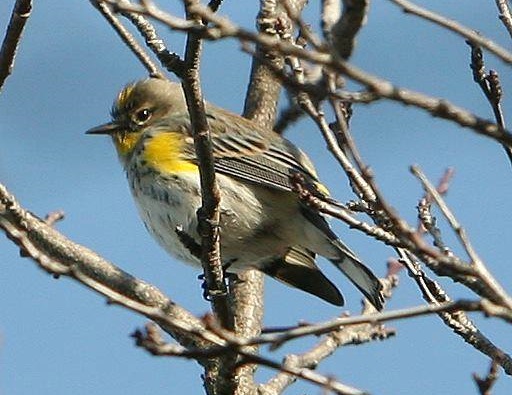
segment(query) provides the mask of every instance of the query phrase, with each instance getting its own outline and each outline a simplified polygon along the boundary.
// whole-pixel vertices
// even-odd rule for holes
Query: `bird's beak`
[[[86,134],[99,135],[111,135],[122,130],[122,127],[118,124],[113,122],[109,122],[90,129],[85,132]]]

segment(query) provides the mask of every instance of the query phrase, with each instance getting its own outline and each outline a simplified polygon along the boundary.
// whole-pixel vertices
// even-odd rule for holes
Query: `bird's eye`
[[[150,109],[145,108],[136,112],[135,115],[134,121],[138,124],[143,124],[147,122],[151,117],[152,113]]]

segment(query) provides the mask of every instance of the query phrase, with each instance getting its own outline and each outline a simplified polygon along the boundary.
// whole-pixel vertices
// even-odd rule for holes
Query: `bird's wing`
[[[290,177],[294,174],[301,175],[306,185],[311,186],[319,193],[323,195],[329,195],[327,188],[320,183],[313,165],[309,159],[303,152],[290,142],[274,133],[262,128],[256,123],[209,104],[207,104],[206,111],[211,133],[211,137],[215,162],[215,170],[219,173],[271,188],[284,191],[292,191],[292,184]],[[183,158],[197,163],[194,149],[191,145],[183,154]],[[185,132],[190,133],[190,124],[188,119],[185,115],[176,125],[182,127]]]
[[[292,184],[290,177],[295,173],[301,175],[305,183],[312,186],[326,196],[329,192],[320,182],[312,165],[306,155],[287,140],[271,136],[267,139],[263,136],[255,134],[249,134],[242,136],[234,134],[223,134],[212,139],[215,158],[215,168],[217,172],[271,188],[286,191],[292,191]]]

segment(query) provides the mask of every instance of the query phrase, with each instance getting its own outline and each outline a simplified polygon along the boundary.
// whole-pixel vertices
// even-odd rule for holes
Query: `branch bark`
[[[0,49],[0,93],[1,91],[6,79],[11,73],[14,66],[17,49],[19,45],[24,28],[27,21],[31,14],[32,8],[32,0],[17,0],[14,6],[2,45]]]

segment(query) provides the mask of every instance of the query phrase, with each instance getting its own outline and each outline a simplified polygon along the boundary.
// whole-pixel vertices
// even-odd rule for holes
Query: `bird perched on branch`
[[[240,116],[206,103],[206,111],[213,147],[216,177],[220,191],[220,241],[223,266],[229,272],[237,272],[252,268],[257,269],[278,280],[340,306],[344,304],[343,296],[337,288],[319,269],[315,262],[316,255],[321,255],[334,264],[362,293],[378,310],[382,309],[383,301],[380,281],[334,233],[323,216],[314,209],[306,205],[292,189],[290,175],[298,174],[319,193],[327,195],[328,191],[320,182],[309,158],[293,144],[276,133]],[[196,211],[201,207],[201,193],[198,165],[189,115],[181,85],[163,79],[149,78],[126,86],[119,94],[111,110],[112,121],[89,130],[88,134],[102,134],[111,136],[126,174],[140,214],[149,232],[168,253],[190,264],[201,266],[200,260],[181,240],[178,229],[200,244]]]

